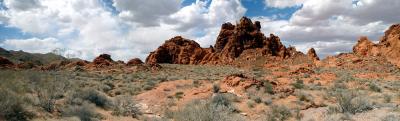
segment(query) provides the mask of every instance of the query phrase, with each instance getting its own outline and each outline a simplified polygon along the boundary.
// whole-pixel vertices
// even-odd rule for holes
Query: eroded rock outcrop
[[[268,38],[260,31],[261,27],[261,23],[257,21],[253,23],[249,18],[243,17],[237,25],[234,25],[230,23],[226,23],[222,25],[220,32],[217,38],[216,43],[214,47],[206,48],[201,48],[199,44],[192,40],[185,39],[179,36],[178,36],[166,41],[164,44],[154,51],[150,53],[146,60],[146,63],[162,63],[185,64],[230,64],[234,62],[238,58],[256,58],[255,56],[275,57],[280,58],[285,58],[290,57],[293,52],[289,51],[294,49],[288,49],[281,43],[280,38],[272,34]]]
[[[385,34],[377,44],[376,44],[371,41],[366,37],[362,37],[359,39],[357,44],[353,47],[353,51],[356,55],[367,56],[381,56],[386,57],[389,61],[398,66],[400,66],[400,24],[395,24],[390,27],[385,33]]]
[[[111,66],[114,62],[111,58],[111,56],[107,54],[102,54],[100,55],[93,60],[92,64],[98,67]]]
[[[307,53],[307,55],[311,60],[316,61],[320,60],[317,54],[316,53],[315,49],[314,48],[310,48]]]

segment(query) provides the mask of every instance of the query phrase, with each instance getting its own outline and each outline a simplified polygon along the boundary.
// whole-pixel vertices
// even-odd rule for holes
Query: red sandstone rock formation
[[[146,60],[146,63],[162,63],[183,64],[195,64],[199,63],[204,56],[204,55],[208,53],[209,52],[205,49],[201,48],[199,44],[192,40],[185,39],[180,36],[177,36],[167,41],[155,51],[150,53]]]
[[[358,42],[353,48],[353,52],[358,55],[367,56],[382,56],[386,57],[389,61],[398,66],[400,66],[400,24],[395,24],[390,27],[385,33],[385,34],[381,39],[379,43],[375,44],[369,40],[368,39],[367,37],[361,37],[358,41]]]
[[[107,54],[101,54],[101,55],[95,58],[92,63],[94,65],[97,67],[111,66],[114,62],[111,58],[111,56]]]
[[[312,48],[308,50],[307,55],[311,60],[316,61],[320,60],[317,54],[316,53],[315,49],[313,48]]]
[[[280,38],[272,34],[267,38],[260,30],[261,26],[259,21],[253,22],[249,19],[244,16],[236,26],[230,23],[226,23],[222,25],[219,36],[217,38],[216,43],[214,47],[206,48],[201,48],[198,43],[192,40],[185,39],[179,36],[166,41],[164,44],[154,51],[150,53],[146,60],[146,63],[162,63],[185,64],[229,64],[234,62],[238,58],[245,58],[251,55],[271,57],[286,58],[291,56],[294,52],[290,51],[296,49],[288,49],[280,42]]]

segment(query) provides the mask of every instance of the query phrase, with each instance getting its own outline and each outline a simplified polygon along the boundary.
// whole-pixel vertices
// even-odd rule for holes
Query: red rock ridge
[[[146,63],[161,63],[184,64],[230,64],[234,62],[238,58],[246,58],[253,55],[260,56],[271,57],[275,57],[283,59],[291,56],[296,52],[291,52],[296,49],[287,48],[281,43],[280,38],[270,33],[270,37],[266,37],[260,30],[262,25],[257,21],[253,23],[249,18],[243,17],[237,25],[234,25],[230,23],[226,23],[222,25],[220,32],[217,38],[216,43],[214,47],[206,48],[201,48],[199,44],[192,40],[185,39],[180,36],[178,36],[166,41],[164,44],[154,51],[150,53],[146,60]]]

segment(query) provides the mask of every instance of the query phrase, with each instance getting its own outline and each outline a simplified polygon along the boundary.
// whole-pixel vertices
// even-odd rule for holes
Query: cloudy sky
[[[22,50],[37,53],[46,53],[56,49],[60,50],[65,57],[77,57],[90,60],[102,53],[110,53],[115,60],[126,60],[135,57],[145,58],[149,52],[155,49],[166,40],[178,35],[197,41],[201,46],[206,47],[214,44],[222,23],[227,22],[236,23],[243,15],[262,22],[262,31],[267,35],[272,32],[282,38],[283,44],[294,46],[299,50],[305,52],[309,48],[314,47],[320,56],[324,56],[351,51],[353,45],[359,36],[367,36],[371,39],[378,40],[386,28],[392,24],[400,22],[400,0],[0,0],[0,47],[12,50]]]

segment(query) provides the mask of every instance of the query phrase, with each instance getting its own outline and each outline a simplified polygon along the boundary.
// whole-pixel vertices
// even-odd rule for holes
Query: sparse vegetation
[[[27,121],[34,116],[33,115],[33,114],[25,109],[25,107],[24,103],[21,98],[21,97],[12,92],[8,90],[3,90],[5,89],[0,88],[0,97],[1,95],[0,102],[0,118],[2,117],[7,120],[10,121]]]
[[[264,81],[264,88],[266,93],[273,94],[274,93],[273,88],[273,86],[270,82]]]
[[[213,86],[213,93],[218,93],[220,89],[219,85],[215,84]]]
[[[173,118],[178,121],[238,121],[242,120],[240,116],[236,114],[236,110],[231,110],[234,109],[230,103],[230,101],[222,95],[218,95],[213,98],[214,99],[208,100],[196,100],[191,103],[187,104],[184,108],[178,111],[173,113]]]
[[[303,80],[297,79],[295,83],[292,84],[293,87],[297,89],[303,89],[304,88],[304,84]]]
[[[346,90],[344,91],[340,91],[336,94],[336,98],[338,102],[338,107],[339,105],[340,112],[345,113],[349,113],[353,114],[362,112],[367,111],[372,109],[372,105],[366,97],[360,96],[359,96],[357,92]]]
[[[184,93],[182,92],[176,92],[175,94],[175,98],[180,99],[183,97]]]
[[[117,96],[114,101],[113,111],[112,115],[130,116],[134,118],[138,118],[138,116],[142,114],[137,105],[131,98],[132,97],[122,96]]]
[[[271,105],[271,110],[267,113],[267,117],[266,120],[269,121],[284,121],[292,116],[291,111],[290,113],[290,108],[289,110],[286,106],[280,105],[273,105],[272,107]]]
[[[381,88],[377,85],[374,83],[370,83],[369,85],[369,89],[372,91],[377,92],[381,92]]]
[[[94,111],[94,105],[86,102],[85,102],[81,104],[83,105],[72,105],[65,107],[62,111],[62,115],[66,117],[77,117],[82,121],[94,121],[98,120],[102,118],[101,115]]]
[[[83,102],[79,102],[79,100],[84,101],[88,101],[95,104],[97,106],[104,108],[111,108],[112,106],[112,101],[104,94],[96,90],[92,89],[82,89],[84,90],[79,90],[75,93],[72,96],[69,101],[72,104],[77,104],[79,105]]]

